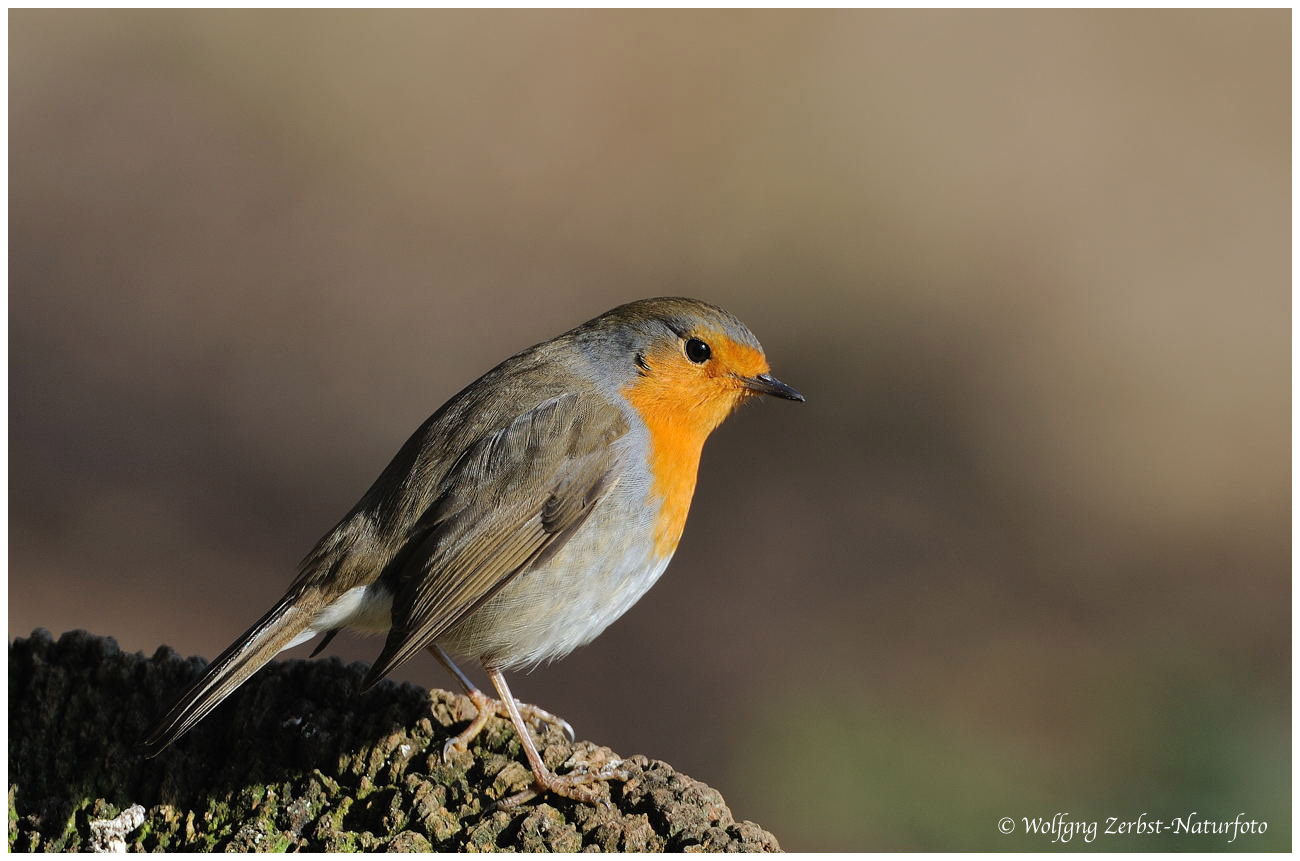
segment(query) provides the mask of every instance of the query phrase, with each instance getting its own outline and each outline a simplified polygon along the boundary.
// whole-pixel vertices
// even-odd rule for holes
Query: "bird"
[[[387,635],[382,650],[361,683],[364,691],[420,652],[428,651],[455,677],[476,708],[476,718],[442,748],[444,757],[466,749],[493,714],[507,717],[521,740],[534,785],[507,803],[548,793],[586,803],[601,803],[599,784],[628,776],[616,770],[555,774],[542,762],[527,723],[553,723],[573,737],[569,724],[542,709],[516,702],[503,674],[560,658],[591,641],[637,602],[668,567],[683,533],[705,440],[742,403],[761,395],[803,402],[803,394],[773,376],[762,346],[746,325],[725,310],[694,298],[662,297],[626,303],[501,362],[450,399],[416,430],[353,508],[308,553],[282,598],[213,662],[157,723],[142,744],[144,755],[153,757],[185,733],[277,654],[324,634],[313,657],[342,629]],[[478,661],[500,699],[481,692],[452,657]]]

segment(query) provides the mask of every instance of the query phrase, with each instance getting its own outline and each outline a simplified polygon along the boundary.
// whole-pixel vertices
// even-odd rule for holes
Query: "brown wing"
[[[567,394],[549,400],[473,444],[448,472],[441,493],[413,531],[423,536],[398,576],[393,609],[394,624],[384,647],[363,684],[368,687],[444,633],[518,575],[555,552],[573,534],[612,486],[617,466],[612,442],[628,430],[618,409],[600,399]]]

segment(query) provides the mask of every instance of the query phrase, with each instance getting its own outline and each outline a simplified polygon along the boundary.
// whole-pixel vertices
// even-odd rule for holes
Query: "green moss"
[[[110,818],[119,812],[100,798],[93,802],[89,799],[82,799],[67,817],[59,835],[52,840],[47,840],[41,847],[41,851],[54,852],[74,851],[80,848],[83,841],[82,832],[89,836],[89,820],[93,817],[83,814],[88,808],[92,811],[101,809],[111,811],[110,816],[96,816],[92,818]]]
[[[7,845],[10,852],[14,851],[18,835],[18,816],[16,803],[17,785],[10,785],[8,792],[8,834]]]

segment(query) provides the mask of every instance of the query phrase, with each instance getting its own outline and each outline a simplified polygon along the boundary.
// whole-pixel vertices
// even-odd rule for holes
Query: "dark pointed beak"
[[[754,377],[740,377],[741,382],[749,389],[756,392],[794,401],[805,402],[805,398],[799,391],[768,374],[760,374]]]

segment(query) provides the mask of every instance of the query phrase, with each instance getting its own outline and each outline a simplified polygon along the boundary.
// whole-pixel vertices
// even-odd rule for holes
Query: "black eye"
[[[686,341],[684,348],[686,356],[693,362],[698,364],[703,363],[711,357],[711,349],[708,344],[701,340],[692,338]]]

